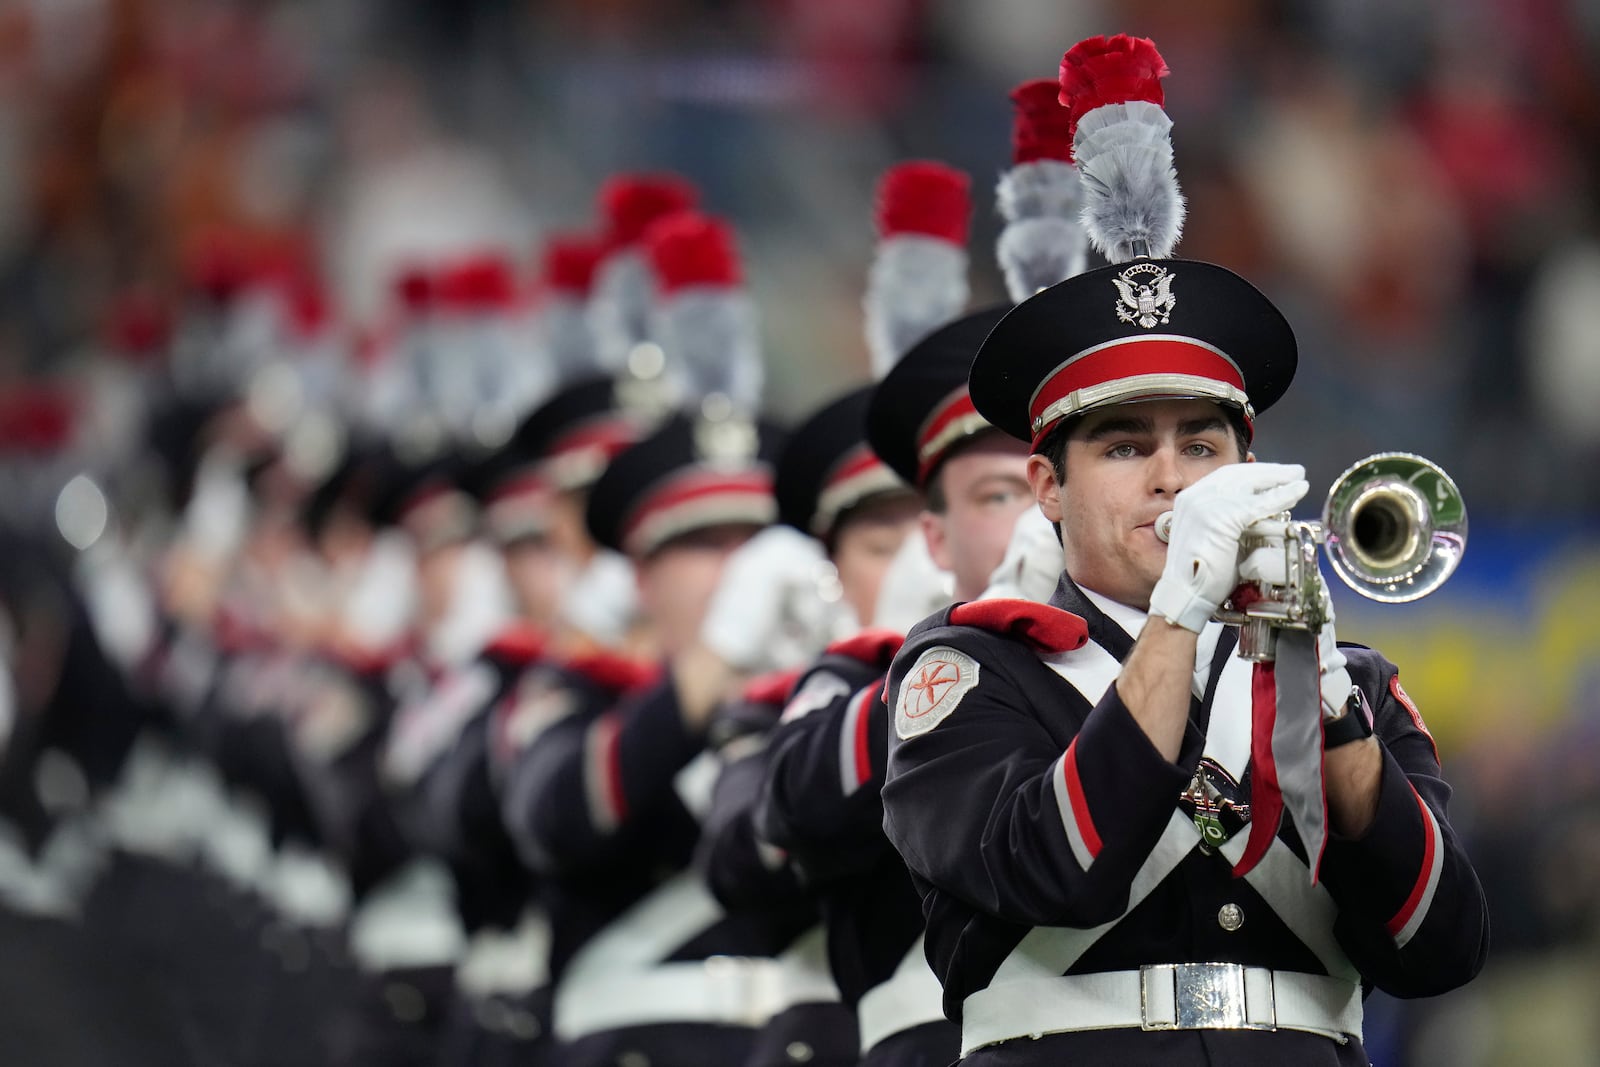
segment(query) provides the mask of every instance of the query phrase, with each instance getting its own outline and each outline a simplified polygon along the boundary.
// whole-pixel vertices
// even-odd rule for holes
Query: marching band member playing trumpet
[[[1274,577],[1240,565],[1242,536],[1254,523],[1291,508],[1307,491],[1299,466],[1248,462],[1255,416],[1284,394],[1296,366],[1296,338],[1280,312],[1247,282],[1218,266],[1168,258],[1182,222],[1159,80],[1167,70],[1150,42],[1121,37],[1081,42],[1062,61],[1063,102],[1074,112],[1076,161],[1085,180],[1091,240],[1110,262],[1025,300],[987,336],[972,367],[969,391],[980,415],[1031,446],[1029,480],[1044,515],[1060,525],[1064,572],[1052,606],[991,600],[984,615],[940,613],[913,630],[890,671],[891,730],[884,827],[922,891],[929,960],[943,984],[945,1013],[961,1024],[963,1060],[979,1066],[1082,1062],[1363,1064],[1362,994],[1375,986],[1400,997],[1434,996],[1471,980],[1487,955],[1486,905],[1477,878],[1446,816],[1449,794],[1430,735],[1391,663],[1369,648],[1337,645],[1331,616],[1318,633],[1281,637],[1275,666],[1233,656],[1235,633],[1211,618],[1242,581]],[[1174,512],[1168,545],[1153,528],[1163,512]]]

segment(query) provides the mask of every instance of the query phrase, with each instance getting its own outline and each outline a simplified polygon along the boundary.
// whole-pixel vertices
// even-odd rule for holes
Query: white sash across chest
[[[1126,907],[1119,918],[1090,928],[1055,926],[1035,928],[1026,935],[997,970],[985,994],[1009,982],[1062,975],[1165,880],[1200,843],[1200,833],[1191,818],[1176,804],[1167,826],[1131,883]],[[1356,970],[1339,947],[1331,930],[1338,910],[1324,887],[1308,885],[1306,867],[1281,840],[1276,840],[1263,861],[1244,878],[1300,940],[1314,952],[1333,976],[1356,978]],[[1237,780],[1242,782],[1250,750],[1252,665],[1236,656],[1226,658],[1214,693],[1203,754]],[[1107,650],[1092,642],[1077,650],[1043,658],[1049,667],[1095,704],[1121,671],[1121,665]],[[1201,636],[1194,682],[1195,696],[1202,696],[1209,681],[1211,661],[1223,627],[1213,622]],[[1219,850],[1226,859],[1235,860],[1245,846],[1246,836],[1239,833]]]

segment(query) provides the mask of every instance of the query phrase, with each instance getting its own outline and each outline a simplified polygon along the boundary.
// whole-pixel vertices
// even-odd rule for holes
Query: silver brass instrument
[[[1319,630],[1331,616],[1327,591],[1318,567],[1317,545],[1325,547],[1332,570],[1359,595],[1385,603],[1405,603],[1431,594],[1453,574],[1464,552],[1467,536],[1467,511],[1457,484],[1435,463],[1412,453],[1394,452],[1371,455],[1350,467],[1337,478],[1327,494],[1321,522],[1293,520],[1287,512],[1252,525],[1241,540],[1241,559],[1258,549],[1281,547],[1285,554],[1284,584],[1248,583],[1249,595],[1236,595],[1214,617],[1223,623],[1240,626],[1239,655],[1254,662],[1273,660],[1278,629]],[[1160,517],[1155,530],[1164,542],[1170,534],[1171,512]]]

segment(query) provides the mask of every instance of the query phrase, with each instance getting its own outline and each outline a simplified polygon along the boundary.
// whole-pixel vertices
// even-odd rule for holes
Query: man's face
[[[595,551],[583,521],[585,498],[580,493],[562,492],[552,497],[546,508],[546,527],[540,536],[520,540],[504,549],[506,569],[520,609],[525,618],[539,625],[552,626],[557,622],[567,590]]]
[[[649,622],[663,654],[670,656],[680,651],[698,636],[709,601],[717,586],[727,557],[754,534],[756,528],[748,525],[729,525],[695,532],[672,540],[636,565],[641,608]]]
[[[467,542],[458,540],[419,553],[417,558],[418,604],[419,618],[425,627],[436,624],[446,618],[455,602],[456,584]]]
[[[550,627],[557,621],[563,600],[576,574],[576,565],[566,553],[557,550],[549,537],[531,537],[518,540],[505,548],[503,553],[507,574],[520,611],[524,618],[542,627]]]
[[[989,577],[1002,560],[1017,519],[1032,502],[1027,475],[1027,447],[1021,443],[995,432],[970,444],[946,460],[935,476],[940,479],[947,505],[942,515],[925,511],[920,517],[932,560],[954,575],[956,599],[971,600],[986,588]]]
[[[1167,547],[1156,535],[1153,524],[1160,515],[1172,509],[1176,494],[1212,470],[1241,460],[1238,443],[1219,405],[1205,400],[1159,400],[1116,406],[1087,414],[1070,433],[1065,450],[1065,482],[1058,486],[1048,460],[1038,455],[1029,458],[1029,477],[1045,517],[1061,523],[1065,567],[1079,585],[1130,606],[1144,608],[1165,564]]]
[[[873,618],[883,577],[907,536],[916,524],[921,505],[914,496],[907,493],[866,504],[848,516],[836,533],[831,557],[837,571],[844,598],[864,624]]]

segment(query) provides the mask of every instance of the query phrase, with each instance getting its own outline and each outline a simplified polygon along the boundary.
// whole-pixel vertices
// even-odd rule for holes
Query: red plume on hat
[[[1021,83],[1009,94],[1014,106],[1012,143],[1014,164],[1024,164],[1042,160],[1071,161],[1073,123],[1071,110],[1061,102],[1058,83],[1041,77]]]
[[[864,301],[866,333],[875,378],[882,378],[917,341],[958,314],[969,298],[966,243],[971,210],[969,177],[964,172],[935,161],[907,161],[890,168],[879,181],[875,204],[875,223],[879,239]]]
[[[411,316],[419,316],[427,313],[434,304],[437,287],[433,273],[422,264],[412,263],[404,266],[397,271],[391,282],[391,290],[396,304]]]
[[[601,240],[587,232],[568,231],[553,234],[546,240],[541,257],[541,279],[545,290],[571,294],[580,298],[587,298],[604,249]]]
[[[597,205],[601,218],[604,253],[593,278],[588,313],[600,368],[617,375],[625,372],[633,348],[649,338],[649,325],[656,284],[639,246],[647,230],[659,218],[695,208],[699,197],[689,181],[670,173],[635,173],[615,175],[605,181],[598,194]]]
[[[1171,72],[1151,40],[1119,34],[1109,38],[1099,36],[1082,40],[1063,56],[1059,74],[1059,102],[1070,110],[1070,125],[1075,128],[1085,113],[1099,106],[1137,101],[1148,102],[1160,106],[1164,104],[1164,91],[1159,81]]]
[[[1072,162],[1072,127],[1069,109],[1058,100],[1059,87],[1048,78],[1023,82],[1010,95],[1014,105],[1013,136],[1013,167],[1003,174],[996,188],[996,206],[1005,223],[997,243],[996,253],[1012,300],[1018,302],[1049,286],[1081,272],[1086,264],[1086,237],[1080,219],[1083,202],[1082,181]]]
[[[614,176],[604,181],[599,194],[600,207],[606,224],[606,242],[611,249],[638,243],[652,223],[661,217],[695,208],[698,200],[696,190],[688,181],[676,175],[663,173],[659,174],[623,174]]]
[[[735,410],[752,417],[758,409],[764,377],[755,309],[742,287],[742,270],[733,229],[723,220],[688,211],[661,218],[648,227],[643,240],[644,252],[655,277],[657,294],[652,331],[665,353],[669,376],[675,378],[688,396],[705,398],[717,393],[729,400]]]
[[[683,290],[700,287],[726,289],[738,286],[742,281],[741,270],[732,229],[723,221],[686,210],[655,222],[646,233],[645,249],[656,278],[658,293],[669,297]]]
[[[1163,110],[1164,93],[1160,82],[1170,71],[1150,40],[1119,35],[1082,40],[1064,55],[1060,69],[1060,101],[1070,112],[1074,157],[1082,178],[1085,196],[1084,220],[1092,245],[1114,264],[1140,257],[1167,258],[1181,235],[1185,207],[1173,166],[1170,119]]]
[[[506,257],[497,253],[484,253],[463,258],[446,264],[434,280],[434,297],[440,310],[461,315],[494,315],[513,311],[517,302],[517,289],[514,270]]]
[[[604,248],[602,240],[591,233],[571,231],[553,234],[547,239],[541,254],[541,300],[538,323],[541,346],[559,369],[563,378],[570,381],[591,370],[595,361],[595,347],[585,308]]]
[[[107,313],[104,331],[110,353],[133,363],[150,363],[162,360],[173,335],[172,311],[169,305],[155,294],[142,288],[132,288],[118,295],[113,301]]]
[[[52,383],[26,383],[0,391],[0,449],[24,455],[36,456],[61,452],[67,448],[74,438],[77,416],[77,404],[72,394],[66,387]]]

